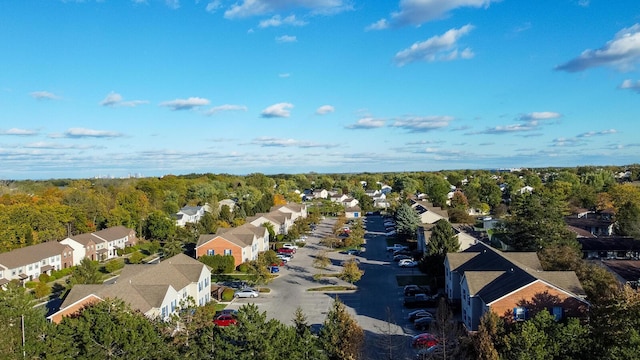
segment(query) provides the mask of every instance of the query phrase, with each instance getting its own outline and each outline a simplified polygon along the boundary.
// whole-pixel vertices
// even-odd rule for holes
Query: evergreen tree
[[[403,236],[406,238],[414,238],[416,235],[417,227],[421,225],[421,221],[419,216],[416,212],[410,205],[406,203],[402,203],[398,209],[395,216],[396,222],[396,227],[398,234]]]
[[[429,248],[428,255],[437,255],[444,256],[450,252],[458,252],[460,245],[458,239],[450,223],[446,219],[441,219],[436,222],[429,239],[428,248]]]
[[[635,203],[628,201],[621,206],[616,215],[616,221],[615,225],[616,231],[619,235],[632,237],[636,239],[640,240],[640,206]]]
[[[320,340],[327,355],[330,360],[356,360],[361,358],[361,352],[364,341],[364,331],[351,316],[347,311],[343,303],[337,298],[336,298],[331,309],[328,314],[323,327],[320,333]]]

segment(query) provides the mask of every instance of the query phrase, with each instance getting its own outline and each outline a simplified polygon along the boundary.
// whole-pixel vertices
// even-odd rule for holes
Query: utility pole
[[[22,339],[23,357],[24,358],[26,358],[25,338],[25,326],[24,315],[25,314],[21,315],[21,323]]]

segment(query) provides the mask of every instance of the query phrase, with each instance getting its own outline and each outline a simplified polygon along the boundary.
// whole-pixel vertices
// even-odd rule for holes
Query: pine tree
[[[356,360],[361,358],[361,351],[364,341],[364,331],[351,316],[347,311],[343,303],[337,298],[336,298],[330,311],[327,316],[320,334],[320,338],[324,349],[330,360]]]

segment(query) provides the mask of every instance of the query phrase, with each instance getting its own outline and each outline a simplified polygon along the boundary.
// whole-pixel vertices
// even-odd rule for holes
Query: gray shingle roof
[[[68,245],[61,244],[55,241],[47,242],[22,248],[13,250],[12,251],[0,254],[0,264],[10,269],[34,263],[53,256],[60,255]]]

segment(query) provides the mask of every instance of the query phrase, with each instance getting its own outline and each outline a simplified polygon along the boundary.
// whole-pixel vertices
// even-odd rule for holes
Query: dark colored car
[[[217,317],[221,315],[230,315],[236,317],[238,312],[237,310],[233,309],[223,309],[221,310],[216,312],[215,317]]]
[[[278,273],[280,270],[278,266],[271,266],[269,267],[270,273]]]
[[[411,312],[408,316],[408,320],[413,322],[418,319],[420,318],[429,317],[433,318],[433,314],[429,312],[426,310],[418,310]]]
[[[214,324],[217,326],[224,327],[237,324],[237,321],[235,317],[231,315],[227,315],[223,314],[224,315],[220,315],[214,320]]]
[[[433,334],[428,333],[425,333],[414,336],[412,339],[411,346],[415,348],[429,348],[438,344],[438,340],[437,339]]]
[[[407,296],[413,296],[417,294],[431,294],[431,288],[427,285],[422,286],[414,285],[406,285],[404,288],[404,295]]]
[[[416,330],[426,330],[429,328],[430,324],[434,322],[436,320],[432,317],[422,317],[420,318],[419,318],[414,321],[414,325]]]

